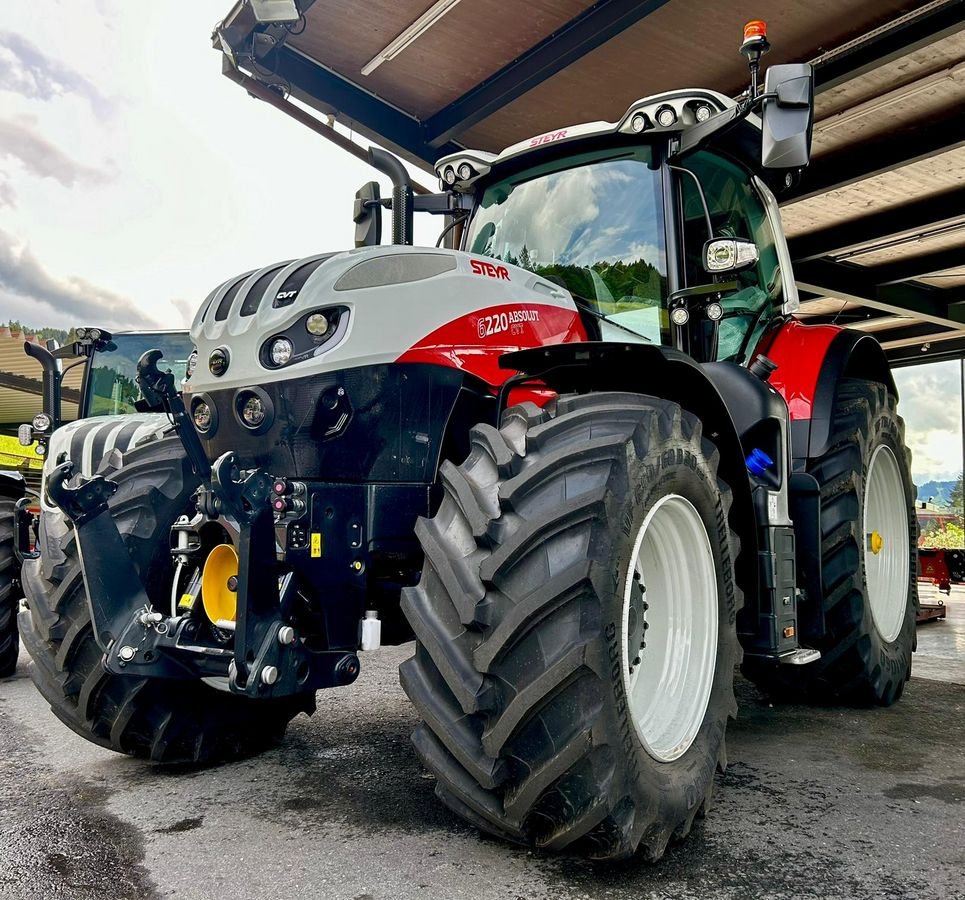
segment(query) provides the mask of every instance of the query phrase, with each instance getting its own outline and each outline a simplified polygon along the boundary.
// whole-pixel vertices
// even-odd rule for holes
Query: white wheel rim
[[[907,606],[910,564],[908,516],[903,480],[894,454],[887,446],[881,445],[873,452],[865,488],[863,518],[863,553],[867,594],[874,624],[884,641],[891,642],[896,639],[901,629]]]
[[[707,531],[697,510],[687,499],[672,493],[660,499],[649,512],[636,537],[625,587],[621,641],[623,674],[630,716],[637,734],[648,754],[660,762],[672,762],[688,751],[702,725],[710,698],[716,664],[718,629],[718,601],[716,565]],[[644,642],[637,656],[630,656],[632,646]],[[641,628],[639,619],[642,608],[647,628]]]

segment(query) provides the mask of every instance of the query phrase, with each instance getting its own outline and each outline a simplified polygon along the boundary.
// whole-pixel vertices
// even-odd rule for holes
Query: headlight
[[[192,418],[196,428],[200,432],[204,433],[210,429],[212,420],[212,415],[210,406],[206,402],[202,401],[195,404],[192,411]]]
[[[456,174],[455,169],[451,166],[446,166],[443,173],[443,180],[448,185],[453,185],[456,180]]]
[[[684,307],[678,307],[673,309],[670,315],[671,320],[675,325],[680,326],[686,325],[690,317],[689,311]]]
[[[307,318],[306,323],[306,330],[311,334],[315,336],[323,336],[328,330],[329,326],[329,322],[326,316],[321,313],[314,313]]]
[[[276,366],[283,366],[289,362],[293,353],[293,343],[287,338],[283,337],[279,337],[271,343],[269,355],[272,363]]]
[[[472,167],[467,163],[461,163],[458,169],[459,178],[463,180],[469,180],[474,174]]]
[[[241,416],[244,422],[251,427],[255,428],[262,424],[265,420],[266,412],[265,406],[262,400],[256,396],[250,396],[245,400],[241,409]]]
[[[198,363],[199,355],[197,350],[193,350],[189,355],[186,362],[185,380],[190,378],[194,372]]]
[[[723,316],[723,308],[721,304],[717,302],[711,302],[706,307],[705,311],[708,319],[712,321],[719,321]]]
[[[695,117],[697,122],[705,122],[712,116],[713,111],[710,105],[706,104],[699,104],[695,110]]]
[[[229,354],[227,348],[217,348],[209,355],[209,369],[212,374],[217,377],[221,377],[227,370],[229,363]]]
[[[41,412],[34,416],[32,423],[33,430],[39,432],[46,432],[51,428],[52,422],[51,418],[48,414]]]
[[[636,113],[631,120],[631,127],[634,132],[639,133],[645,130],[647,123],[646,116],[642,113]]]

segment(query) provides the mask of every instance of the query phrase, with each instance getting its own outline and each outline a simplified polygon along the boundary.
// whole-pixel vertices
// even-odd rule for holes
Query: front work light
[[[199,432],[204,433],[208,431],[212,422],[212,416],[211,409],[207,403],[202,401],[195,404],[192,411],[192,418],[196,428]]]
[[[686,307],[676,307],[671,311],[670,318],[674,325],[681,326],[686,325],[689,320],[690,316],[689,312]]]
[[[252,395],[247,398],[244,402],[241,409],[241,417],[246,425],[255,429],[264,422],[266,415],[266,409],[263,401],[258,396]]]
[[[32,423],[33,430],[42,433],[47,431],[51,428],[52,422],[51,418],[48,414],[41,412],[34,416]]]
[[[757,246],[752,241],[737,238],[733,239],[716,239],[706,242],[704,250],[704,262],[705,270],[710,273],[717,273],[744,269],[758,262],[759,258],[759,252]]]

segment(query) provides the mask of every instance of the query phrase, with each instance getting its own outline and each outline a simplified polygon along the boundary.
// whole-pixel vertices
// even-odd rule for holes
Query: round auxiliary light
[[[645,130],[647,123],[645,115],[641,113],[636,113],[631,119],[631,128],[634,132],[639,133]]]
[[[459,165],[458,172],[459,178],[464,181],[470,179],[473,175],[473,168],[467,163],[463,163]]]
[[[52,422],[51,418],[48,414],[41,412],[34,416],[32,420],[32,427],[34,431],[45,432],[51,428]]]
[[[326,316],[321,313],[314,313],[307,318],[306,323],[306,330],[311,334],[315,336],[322,336],[329,330],[329,322]]]
[[[706,308],[706,316],[712,321],[717,321],[721,319],[723,315],[723,309],[721,304],[717,302],[710,302]]]
[[[43,456],[46,454],[47,450],[45,445],[41,443],[36,445],[34,449],[35,454],[39,456]],[[926,347],[923,347],[922,350],[926,350]]]
[[[216,377],[221,377],[226,371],[229,365],[229,354],[226,348],[217,348],[210,353],[208,362],[210,373]]]
[[[75,335],[79,340],[83,340],[87,338],[89,329],[85,327],[80,327],[75,329]]]
[[[202,433],[206,432],[210,429],[212,422],[212,414],[210,406],[205,402],[202,401],[195,404],[192,411],[192,419],[197,430]]]
[[[185,378],[187,379],[191,377],[197,366],[199,355],[197,350],[192,350],[187,359],[186,362]]]
[[[101,329],[96,328],[90,328],[87,333],[87,337],[91,340],[96,341],[100,339],[102,335]]]
[[[241,417],[245,424],[252,428],[256,428],[264,422],[266,415],[266,410],[264,402],[258,396],[252,395],[245,400],[241,409]]]
[[[442,176],[445,183],[452,186],[456,180],[456,174],[455,169],[451,166],[446,166]]]
[[[712,116],[713,111],[710,105],[706,104],[700,104],[695,109],[694,114],[697,122],[705,122]]]
[[[686,325],[690,317],[689,311],[684,307],[677,307],[671,311],[670,318],[674,325],[681,326]]]
[[[677,117],[675,110],[669,106],[664,106],[656,111],[656,119],[659,125],[664,128],[668,128],[675,124]]]
[[[287,338],[281,337],[275,339],[270,346],[269,354],[272,363],[277,366],[283,366],[289,362],[293,353],[293,347],[292,342]]]

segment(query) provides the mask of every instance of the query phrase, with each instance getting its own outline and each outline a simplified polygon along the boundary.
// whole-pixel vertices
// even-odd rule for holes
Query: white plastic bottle
[[[378,612],[374,610],[367,610],[362,621],[361,651],[369,651],[379,649],[381,641],[381,622],[378,617]]]

